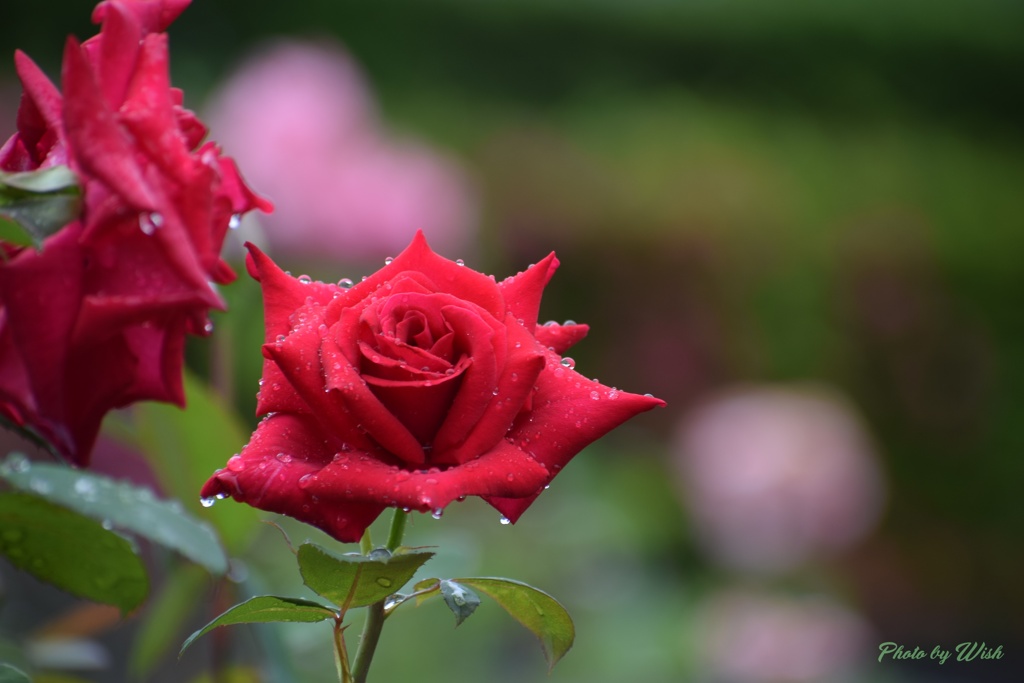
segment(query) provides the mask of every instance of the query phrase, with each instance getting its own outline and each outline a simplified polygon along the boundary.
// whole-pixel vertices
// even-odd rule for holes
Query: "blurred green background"
[[[556,249],[563,265],[547,292],[541,316],[589,323],[592,335],[572,352],[579,370],[610,385],[667,399],[669,408],[644,415],[582,454],[516,526],[499,526],[497,513],[475,500],[455,506],[440,521],[418,516],[407,537],[410,543],[442,546],[429,575],[502,575],[530,582],[562,600],[577,621],[577,645],[547,679],[554,682],[828,680],[885,681],[1010,681],[1024,678],[1023,508],[1020,495],[1024,469],[1024,128],[1024,5],[1010,0],[883,1],[739,0],[462,0],[293,3],[197,0],[170,29],[174,80],[197,111],[237,64],[266,41],[283,37],[341,40],[365,73],[388,129],[418,138],[460,161],[477,192],[479,243],[467,265],[502,277]],[[879,523],[857,543],[782,572],[741,571],[716,561],[697,540],[679,475],[679,423],[718,390],[742,385],[783,387],[806,382],[828,386],[853,406],[873,444],[889,494]],[[744,674],[716,669],[704,639],[712,597],[736,589],[780,598],[821,594],[860,620],[868,634],[849,666],[815,679]],[[545,680],[545,664],[528,634],[490,604],[457,630],[439,604],[401,612],[386,627],[371,681]],[[230,385],[231,400],[250,425],[259,366],[259,289],[244,277],[224,292],[234,309],[216,322],[224,343],[201,341],[191,348],[192,367]],[[293,624],[272,635],[240,630],[218,645],[227,661],[253,665],[273,680],[330,680],[332,666],[327,628]],[[45,4],[8,1],[0,12],[0,45],[21,48],[56,75],[65,34],[92,35],[89,1],[54,0]],[[278,595],[302,592],[277,532],[262,530],[245,555],[250,582]],[[875,661],[881,641],[948,649],[964,640],[1004,646],[1003,660],[963,663]],[[205,662],[199,648],[178,665],[172,655],[159,660],[151,680],[186,681]],[[377,263],[308,264],[309,273],[334,280],[375,269]],[[1,134],[13,133],[17,88],[5,58]],[[782,661],[825,646],[796,636],[768,648]],[[106,634],[113,651],[127,653],[139,629],[135,617]],[[738,630],[729,641],[736,659],[760,647]],[[85,680],[123,680],[123,665],[115,661],[112,671],[81,674]],[[296,541],[315,532],[289,524]],[[218,607],[185,625],[200,626]]]

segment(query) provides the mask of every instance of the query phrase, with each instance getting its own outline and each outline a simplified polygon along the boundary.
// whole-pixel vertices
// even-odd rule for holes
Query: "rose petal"
[[[145,32],[162,32],[190,5],[191,0],[105,0],[98,4],[94,10],[91,18],[93,23],[98,24],[107,20],[110,11],[117,8],[130,12],[134,16]]]
[[[538,390],[533,400],[533,410],[519,417],[508,435],[515,443],[548,469],[551,479],[583,448],[635,415],[665,404],[662,400],[649,396],[637,395],[611,388],[591,380],[568,368],[562,367],[556,354],[547,352],[547,369],[537,377]],[[536,496],[528,498],[499,497],[484,497],[494,507],[514,523],[531,504]]]
[[[501,441],[494,449],[465,464],[444,470],[412,471],[391,466],[377,459],[356,453],[338,453],[331,462],[318,473],[303,480],[304,490],[327,500],[335,498],[362,501],[425,511],[444,507],[460,497],[472,495],[487,495],[513,498],[532,495],[540,491],[549,477],[547,469],[528,455],[505,441]]]
[[[426,457],[420,444],[406,426],[395,417],[372,392],[359,373],[341,351],[331,335],[322,339],[321,354],[324,367],[331,369],[325,380],[318,377],[312,380],[309,391],[320,393],[321,397],[314,405],[290,375],[291,362],[300,361],[293,367],[301,368],[301,361],[294,356],[302,357],[298,344],[289,347],[290,336],[284,345],[284,352],[278,363],[300,393],[316,412],[341,412],[354,421],[372,438],[385,449],[411,465],[425,464]],[[311,381],[308,377],[298,381]]]
[[[556,353],[561,355],[585,337],[589,330],[589,326],[582,324],[574,324],[566,325],[551,323],[535,327],[534,334],[537,340],[542,346],[550,348]]]
[[[263,419],[250,441],[237,456],[229,461],[228,466],[215,472],[202,488],[201,496],[205,498],[227,495],[257,508],[290,516],[319,528],[342,542],[358,541],[366,528],[387,506],[375,501],[347,500],[341,495],[320,499],[314,491],[303,488],[303,477],[314,476],[342,445],[310,418],[293,415],[279,414]]]
[[[245,245],[249,252],[246,261],[247,269],[251,276],[261,284],[264,299],[265,339],[266,344],[275,341],[277,337],[290,333],[292,328],[290,317],[305,301],[308,296],[322,305],[331,301],[335,292],[345,291],[333,285],[317,282],[303,283],[283,271],[255,245],[247,242]]]
[[[559,266],[559,262],[553,252],[533,266],[514,276],[507,278],[498,284],[498,288],[501,292],[510,312],[528,331],[533,332],[536,324],[543,291]]]
[[[434,284],[430,289],[448,293],[462,300],[475,303],[499,319],[505,315],[505,304],[495,282],[486,276],[440,256],[431,250],[422,231],[417,231],[410,245],[389,264],[348,290],[345,301],[360,301],[368,297],[386,282],[404,272],[418,273],[418,277]]]
[[[16,70],[24,89],[23,110],[28,103],[42,121],[28,120],[35,117],[19,110],[17,123],[19,134],[26,138],[29,145],[34,146],[46,131],[59,131],[62,126],[62,114],[63,100],[58,90],[49,79],[27,55],[19,50],[15,52]]]
[[[143,30],[137,19],[126,7],[123,3],[112,3],[106,13],[102,32],[95,39],[98,43],[95,65],[98,81],[105,99],[111,110],[116,111],[124,100],[128,85],[135,67],[140,44],[143,38]]]
[[[505,436],[515,417],[521,410],[534,385],[534,381],[544,366],[544,356],[532,336],[509,315],[504,320],[504,332],[499,338],[503,353],[494,355],[501,363],[497,369],[500,375],[485,375],[494,382],[489,385],[485,382],[471,384],[474,367],[469,370],[462,389],[452,405],[448,419],[439,431],[435,443],[434,462],[447,464],[462,463],[491,448]],[[486,353],[473,358],[487,359]]]
[[[122,131],[99,89],[91,67],[80,46],[74,38],[68,38],[64,55],[62,80],[65,99],[64,121],[69,147],[73,152],[76,163],[87,172],[101,180],[120,195],[135,208],[141,210],[153,210],[157,208],[155,199],[144,181],[142,170],[138,165],[130,142]]]

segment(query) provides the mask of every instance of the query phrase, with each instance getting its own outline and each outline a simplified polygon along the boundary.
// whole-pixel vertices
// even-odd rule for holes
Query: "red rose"
[[[254,208],[271,208],[244,185],[233,162],[212,143],[200,144],[207,131],[193,113],[182,107],[182,93],[169,85],[167,35],[160,33],[188,4],[187,0],[112,0],[98,5],[93,20],[102,21],[101,33],[81,45],[69,38],[63,59],[63,96],[25,54],[16,53],[16,67],[24,88],[16,133],[0,150],[0,170],[29,171],[67,163],[76,172],[84,199],[80,217],[48,239],[40,252],[0,244],[6,258],[0,264],[0,414],[40,433],[72,462],[85,465],[105,412],[143,398],[183,403],[181,373],[185,335],[208,333],[208,309],[224,306],[209,282],[229,283],[235,275],[219,256],[232,217]]]
[[[258,414],[266,414],[247,446],[205,484],[200,495],[207,499],[229,495],[254,507],[282,513],[317,526],[343,542],[356,541],[386,506],[435,511],[464,496],[479,495],[514,522],[569,460],[585,446],[639,412],[664,404],[659,399],[619,391],[578,375],[560,355],[587,333],[586,325],[536,325],[542,291],[559,263],[553,254],[525,271],[500,282],[434,254],[419,233],[409,248],[380,271],[351,288],[290,277],[252,245],[248,270],[262,285],[265,301],[266,337]]]

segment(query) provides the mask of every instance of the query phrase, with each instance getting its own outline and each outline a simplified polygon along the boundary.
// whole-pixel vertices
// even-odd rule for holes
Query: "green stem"
[[[352,679],[340,618],[335,620],[334,631],[335,661],[338,675],[339,683],[352,683]]]
[[[386,547],[390,552],[394,552],[400,545],[404,534],[408,517],[408,513],[400,509],[396,509],[392,521]]]
[[[386,599],[370,605],[352,670],[353,683],[366,683],[367,673],[379,640],[385,617],[384,606]],[[392,552],[399,547],[404,533],[408,513],[396,508],[392,521],[387,543],[387,549]]]
[[[369,555],[373,548],[370,529],[366,528],[360,542],[360,553],[365,556]]]

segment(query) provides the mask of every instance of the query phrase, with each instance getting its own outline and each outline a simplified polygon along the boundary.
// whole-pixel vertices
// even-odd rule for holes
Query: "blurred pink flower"
[[[873,527],[879,515],[884,497],[884,484],[867,434],[850,407],[836,396],[819,389],[750,388],[715,398],[692,413],[678,432],[676,462],[685,502],[690,510],[698,538],[713,557],[726,566],[741,570],[776,571],[788,569],[851,545]]]
[[[402,250],[419,228],[441,252],[458,252],[466,246],[476,213],[466,179],[456,164],[423,145],[394,139],[379,127],[374,100],[358,68],[341,48],[325,45],[282,43],[270,47],[244,64],[213,99],[209,108],[210,127],[246,170],[248,180],[275,201],[275,214],[261,219],[271,248],[302,256],[354,259],[392,255]]]
[[[714,680],[724,683],[797,683],[839,680],[852,670],[870,646],[870,629],[862,618],[824,597],[795,598],[732,590],[712,597],[699,612],[697,619],[702,626],[697,645],[708,675]]]

